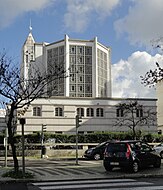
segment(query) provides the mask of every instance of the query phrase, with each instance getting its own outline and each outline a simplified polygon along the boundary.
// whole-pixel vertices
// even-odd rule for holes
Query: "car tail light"
[[[126,158],[129,159],[131,152],[130,147],[127,143],[127,147]]]

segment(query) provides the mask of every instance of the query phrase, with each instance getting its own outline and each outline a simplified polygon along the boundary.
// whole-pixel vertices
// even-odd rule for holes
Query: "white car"
[[[163,157],[163,143],[161,143],[157,145],[152,148],[161,156],[162,159]]]

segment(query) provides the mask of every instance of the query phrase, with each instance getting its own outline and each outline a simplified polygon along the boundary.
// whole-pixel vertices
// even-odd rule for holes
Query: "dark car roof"
[[[114,144],[115,143],[134,143],[143,142],[140,140],[122,140],[120,141],[111,141],[109,142]]]

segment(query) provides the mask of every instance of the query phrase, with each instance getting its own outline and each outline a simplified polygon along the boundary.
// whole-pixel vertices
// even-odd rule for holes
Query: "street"
[[[105,190],[109,189],[110,190],[163,190],[163,183],[162,178],[138,178],[134,179],[132,178],[118,179],[120,178],[114,179],[109,179],[105,178],[101,179],[97,178],[94,178],[90,179],[84,179],[86,180],[81,179],[73,180],[74,179],[64,180],[55,180],[51,181],[35,182],[29,183],[31,182],[24,183],[18,183],[12,182],[14,183],[1,184],[0,186],[0,190],[18,190],[16,189],[25,190],[53,190],[57,190],[61,189],[70,190],[86,190],[90,189],[97,190],[101,189]]]
[[[149,179],[108,179],[104,178],[106,179],[98,179],[76,180],[55,181],[47,182],[42,182],[29,184],[28,188],[30,189],[28,190],[34,190],[32,185],[36,186],[40,189],[57,190],[61,189],[70,190],[74,189],[75,190],[81,190],[79,189],[86,190],[91,189],[96,190],[100,189],[120,190],[163,190],[163,183],[161,178]]]

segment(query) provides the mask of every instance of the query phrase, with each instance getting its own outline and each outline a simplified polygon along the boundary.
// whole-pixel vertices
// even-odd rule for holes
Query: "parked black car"
[[[98,160],[103,159],[103,157],[106,145],[108,144],[108,141],[104,142],[103,142],[99,144],[95,147],[87,149],[84,154],[84,157],[90,159]]]
[[[111,171],[114,167],[121,167],[130,169],[131,171],[135,173],[139,171],[140,168],[152,165],[157,168],[159,168],[161,165],[161,157],[156,153],[154,149],[150,148],[152,147],[146,143],[139,141],[118,141],[116,142],[111,142],[106,146],[104,154],[104,158],[103,163],[104,167],[107,171]]]

